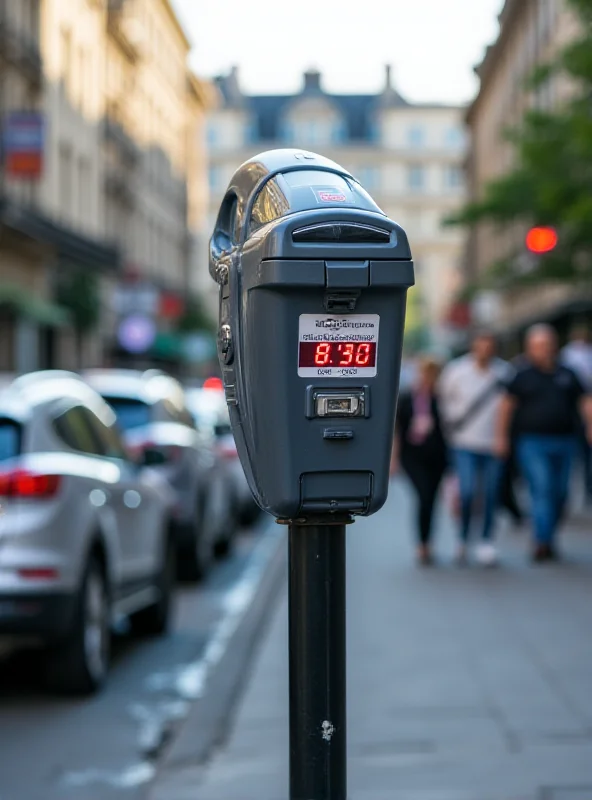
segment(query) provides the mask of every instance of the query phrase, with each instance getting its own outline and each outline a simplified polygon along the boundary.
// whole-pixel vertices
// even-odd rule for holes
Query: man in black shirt
[[[516,439],[516,449],[521,467],[528,483],[531,496],[535,540],[534,561],[544,561],[555,558],[554,539],[567,500],[571,467],[576,445],[579,415],[583,417],[589,442],[592,442],[592,400],[573,371],[559,364],[557,339],[554,329],[545,325],[537,325],[529,330],[526,340],[526,354],[528,362],[517,373],[509,384],[499,415],[496,451],[501,456],[506,456],[510,449],[509,432],[512,424]]]

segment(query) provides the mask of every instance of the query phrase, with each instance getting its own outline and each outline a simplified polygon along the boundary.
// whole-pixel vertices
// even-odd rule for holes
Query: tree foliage
[[[536,268],[527,275],[529,280],[579,280],[592,278],[592,0],[568,0],[569,5],[580,21],[579,34],[557,57],[554,62],[540,66],[530,78],[529,87],[533,92],[542,89],[546,82],[560,76],[567,78],[574,91],[560,108],[547,111],[536,109],[529,110],[518,127],[507,134],[515,150],[515,166],[512,171],[487,185],[482,199],[468,204],[448,222],[471,227],[483,221],[502,226],[515,222],[527,225],[547,225],[558,229],[559,243],[554,251],[537,260]],[[501,263],[495,266],[496,272],[513,271],[514,265]]]
[[[94,329],[100,320],[100,293],[99,280],[95,273],[81,269],[73,269],[62,277],[58,286],[57,297],[59,304],[67,309],[74,327],[78,334],[84,335]]]
[[[201,331],[213,333],[216,328],[212,320],[208,315],[205,310],[203,302],[199,296],[194,296],[187,300],[184,315],[178,320],[177,329],[180,333],[189,333]]]

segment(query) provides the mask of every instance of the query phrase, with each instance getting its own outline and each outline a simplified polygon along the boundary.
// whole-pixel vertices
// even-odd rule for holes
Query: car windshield
[[[21,446],[21,429],[20,425],[12,420],[0,418],[0,462],[13,458],[20,454]]]
[[[104,396],[104,398],[111,406],[116,413],[119,426],[122,430],[126,431],[147,425],[151,422],[151,411],[150,406],[140,400],[111,396]]]

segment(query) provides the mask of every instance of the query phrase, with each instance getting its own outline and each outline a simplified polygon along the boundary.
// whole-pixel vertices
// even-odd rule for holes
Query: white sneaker
[[[475,550],[475,558],[478,563],[483,566],[493,566],[497,564],[498,560],[498,553],[496,548],[491,544],[487,542],[479,543]]]

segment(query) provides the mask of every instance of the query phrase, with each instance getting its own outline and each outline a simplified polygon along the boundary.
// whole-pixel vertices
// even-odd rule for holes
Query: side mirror
[[[166,456],[162,451],[155,449],[149,448],[143,450],[143,456],[141,460],[141,465],[150,467],[162,465],[166,463]]]

